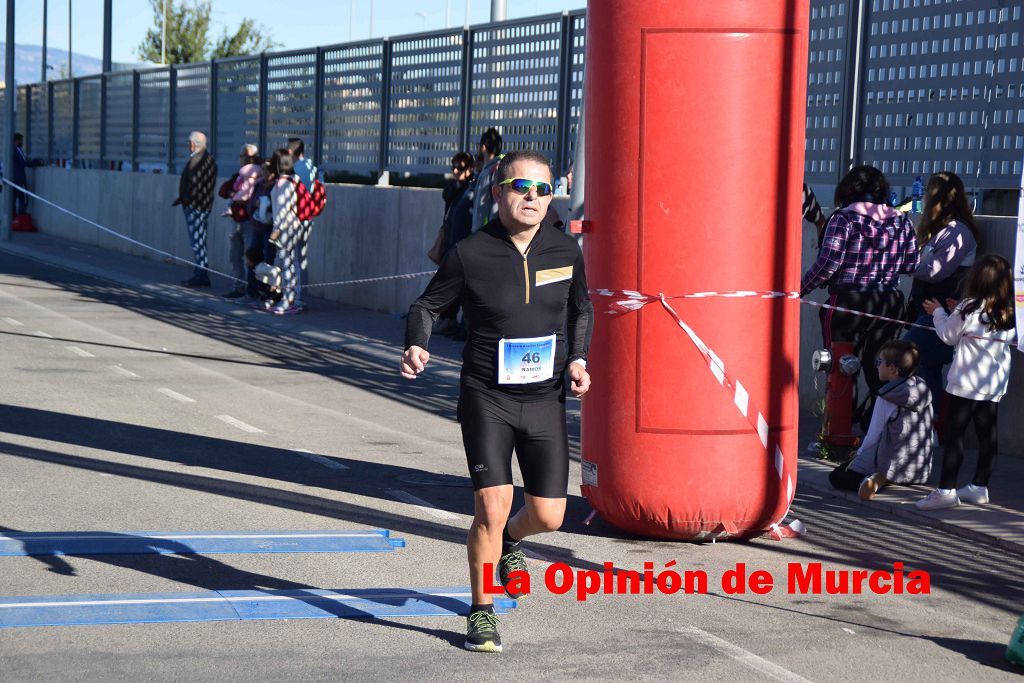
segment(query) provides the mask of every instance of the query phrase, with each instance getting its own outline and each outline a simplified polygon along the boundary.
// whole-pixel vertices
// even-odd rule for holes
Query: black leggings
[[[854,418],[867,431],[874,402],[873,397],[884,384],[879,378],[875,358],[881,347],[888,341],[896,339],[901,329],[901,325],[822,308],[820,315],[824,345],[831,350],[833,341],[843,341],[854,343],[854,352],[860,360],[862,373],[869,389],[870,395],[855,412]],[[900,290],[850,290],[832,293],[826,303],[832,305],[895,319],[902,319],[905,299]]]
[[[958,472],[963,460],[963,438],[969,422],[973,420],[975,433],[979,444],[979,453],[976,471],[971,483],[977,486],[988,486],[998,448],[997,437],[997,414],[998,402],[968,399],[946,393],[948,408],[942,471],[939,487],[946,489],[956,488]]]
[[[567,493],[569,462],[568,440],[564,397],[557,394],[546,400],[520,401],[497,390],[479,390],[462,385],[458,411],[471,479],[476,490],[493,486],[513,484],[512,469],[513,449],[517,456],[526,493],[542,498],[565,498]]]

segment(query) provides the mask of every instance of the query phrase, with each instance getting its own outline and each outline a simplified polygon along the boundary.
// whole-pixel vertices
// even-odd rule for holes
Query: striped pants
[[[184,213],[195,261],[194,276],[208,279],[207,237],[209,212],[190,207],[183,207]]]
[[[298,230],[296,250],[296,256],[298,260],[298,282],[296,287],[295,302],[297,306],[303,304],[303,290],[308,284],[308,259],[309,241],[313,226],[313,221],[305,221],[300,223]]]
[[[282,295],[281,303],[288,308],[295,306],[298,283],[299,228],[293,228],[281,230],[280,242],[282,246],[277,251],[274,264],[280,268],[280,287]]]

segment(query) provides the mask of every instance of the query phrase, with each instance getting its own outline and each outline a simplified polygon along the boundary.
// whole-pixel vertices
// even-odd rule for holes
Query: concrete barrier
[[[440,191],[434,189],[340,185],[327,186],[328,207],[316,223],[310,245],[310,283],[316,283],[424,271],[435,267],[426,256],[439,228],[443,206]],[[187,259],[192,259],[182,211],[171,204],[177,193],[178,176],[43,167],[30,170],[33,190],[50,200],[135,239]],[[427,278],[317,289],[314,294],[344,303],[385,312],[403,313],[426,285]],[[147,258],[160,258],[151,252],[104,233],[34,200],[30,210],[42,232]],[[1004,399],[1000,412],[1000,446],[1003,451],[1024,454],[1024,431],[1011,427],[1024,422],[1024,357],[1015,353],[1009,396]],[[804,408],[819,405],[824,377],[819,377],[820,390],[816,390],[809,362],[811,352],[822,344],[817,308],[801,306],[801,359],[799,393]],[[1013,218],[979,217],[983,251],[1001,254],[1012,261],[1016,226]],[[211,267],[230,274],[228,259],[229,235],[235,224],[227,218],[219,217],[224,201],[219,199],[211,215],[208,245]],[[816,231],[807,223],[802,226],[804,270],[816,257]],[[567,216],[567,198],[557,198],[554,205],[563,217]],[[188,266],[182,264],[182,279],[190,274]],[[811,297],[820,301],[826,299],[821,291]],[[904,278],[905,289],[909,289],[909,279]],[[747,286],[736,282],[738,290]]]

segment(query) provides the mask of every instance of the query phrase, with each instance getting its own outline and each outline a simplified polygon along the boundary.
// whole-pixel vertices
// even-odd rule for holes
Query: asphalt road
[[[58,558],[0,557],[0,597],[294,588],[355,589],[467,585],[464,544],[471,504],[450,376],[426,376],[407,384],[395,372],[399,350],[384,340],[332,349],[251,321],[0,254],[0,529],[18,531],[389,529],[409,544],[393,553],[92,556]],[[535,577],[556,561],[575,567],[641,569],[645,562],[707,572],[708,594],[597,595],[584,602],[539,587],[501,622],[506,651],[497,657],[462,651],[462,618],[328,619],[165,623],[0,629],[0,679],[7,681],[74,680],[530,680],[534,679],[759,680],[1008,680],[1016,675],[1002,660],[1006,642],[1024,606],[1024,560],[799,487],[793,514],[809,527],[806,537],[780,542],[764,539],[703,545],[649,541],[624,535],[599,520],[583,526],[589,507],[578,495],[579,464],[572,464],[568,519],[563,529],[530,543]],[[894,562],[931,574],[930,595],[792,595],[785,588],[788,564],[814,562],[839,570],[891,569]],[[719,583],[723,573],[740,562],[771,573],[780,585],[766,595],[727,595]],[[339,319],[335,326],[358,337],[361,331]]]

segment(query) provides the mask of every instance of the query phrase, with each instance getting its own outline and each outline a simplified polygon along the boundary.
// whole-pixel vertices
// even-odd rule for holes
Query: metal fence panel
[[[73,101],[72,93],[73,87],[73,82],[68,80],[53,83],[53,107],[52,118],[53,132],[52,157],[59,160],[70,160],[73,155],[72,147]]]
[[[3,120],[0,124],[0,155],[0,159],[6,160],[6,145],[10,143],[12,133],[8,134],[6,116],[2,116]],[[0,90],[0,111],[6,111],[6,99],[9,93],[9,89],[5,87]],[[19,104],[16,98],[16,106]],[[8,195],[0,195],[5,197]]]
[[[29,113],[30,129],[29,149],[32,156],[43,159],[48,159],[49,139],[49,124],[48,89],[46,83],[31,84],[31,109]]]
[[[1022,128],[1024,121],[1021,68],[1024,64],[1024,48],[1021,44],[1023,0],[961,0],[955,4],[901,0],[872,0],[869,18],[869,48],[863,117],[863,161],[879,167],[895,185],[910,185],[916,176],[949,169],[963,176],[968,187],[1011,187],[1021,171]]]
[[[131,161],[132,131],[132,92],[133,74],[129,72],[118,72],[107,75],[107,91],[106,114],[104,123],[106,134],[106,146],[103,159],[126,164]]]
[[[267,66],[266,111],[266,137],[264,141],[265,153],[268,157],[273,149],[285,146],[289,137],[301,137],[307,145],[312,143],[314,132],[314,120],[316,51],[268,56]]]
[[[208,63],[176,67],[175,109],[175,125],[174,154],[175,168],[182,169],[189,156],[187,141],[187,137],[191,131],[203,131],[209,138],[210,112],[209,94],[210,90],[210,68]]]
[[[811,7],[805,143],[805,180],[810,183],[834,183],[838,180],[841,154],[841,124],[847,104],[844,100],[844,65],[849,35],[849,0],[814,0]]]
[[[371,171],[377,169],[380,150],[380,145],[383,57],[383,41],[351,46],[339,46],[325,49],[322,118],[321,166],[326,170]]]
[[[143,72],[139,74],[138,119],[138,162],[158,168],[165,168],[168,156],[167,152],[169,109],[169,69],[162,69],[157,71]]]
[[[561,28],[560,16],[553,16],[538,21],[498,24],[475,30],[473,36],[470,141],[475,142],[483,131],[492,126],[501,131],[504,149],[526,148],[539,152],[555,162],[557,139]]]
[[[217,96],[216,148],[214,153],[217,158],[226,160],[236,158],[243,145],[250,143],[260,145],[259,137],[259,80],[260,58],[251,58],[219,62],[217,68]],[[261,146],[260,153],[265,154]]]
[[[23,85],[17,87],[16,115],[15,122],[16,130],[22,133],[25,138],[23,144],[26,155],[30,155],[29,142],[29,106],[28,97],[29,99],[30,86]],[[4,137],[0,142],[1,145],[8,138]]]
[[[142,170],[166,170],[171,131],[175,166],[185,163],[187,132],[210,128],[211,87],[217,104],[213,135],[217,156],[233,159],[244,142],[258,142],[265,156],[291,136],[303,137],[327,170],[421,172],[445,172],[451,154],[492,125],[502,132],[506,148],[531,147],[547,154],[563,173],[574,155],[583,96],[586,11],[557,15],[326,48],[219,60],[216,84],[211,84],[209,63],[177,66],[173,80],[168,69],[137,72],[140,93],[133,102],[133,72],[108,73],[104,116],[101,78],[78,79],[76,104],[70,80],[19,87],[15,126],[26,135],[26,153],[39,159],[70,159],[75,153],[75,114],[77,110],[77,156],[83,160],[131,161],[134,132]],[[804,178],[818,185],[836,183],[849,160],[878,165],[896,186],[909,185],[915,177],[948,168],[962,175],[970,188],[1015,187],[1020,174],[1024,134],[1024,0],[865,0],[864,41],[857,45],[859,0],[811,0]],[[861,70],[855,83],[850,63],[863,48]]]
[[[77,104],[79,121],[78,146],[77,159],[99,161],[101,152],[100,148],[101,138],[101,113],[102,75],[80,79],[79,84],[79,100]]]
[[[442,172],[446,170],[452,155],[459,147],[460,133],[463,32],[446,31],[393,40],[392,45],[389,129],[386,169],[396,171],[421,172]]]
[[[583,92],[586,24],[586,11],[571,13],[571,48],[569,53],[572,63],[569,71],[570,75],[568,108],[569,124],[567,128],[568,139],[566,142],[567,156],[565,160],[566,170],[571,165],[575,157],[576,152],[578,132],[582,111],[584,96]]]

